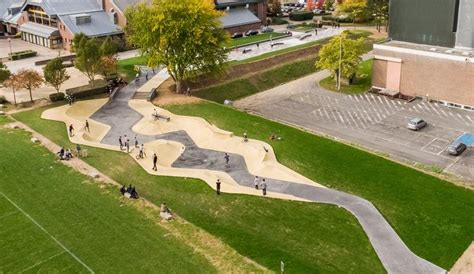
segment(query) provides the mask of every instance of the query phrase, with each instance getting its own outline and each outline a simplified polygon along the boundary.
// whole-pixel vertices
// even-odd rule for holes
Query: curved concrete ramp
[[[126,134],[132,140],[135,135],[147,149],[148,159],[136,160],[149,174],[200,178],[213,187],[218,177],[223,183],[222,192],[242,193],[260,195],[254,188],[253,181],[255,174],[267,178],[268,189],[270,197],[331,204],[340,206],[351,212],[359,221],[386,270],[390,273],[445,273],[443,269],[419,257],[408,248],[378,210],[369,201],[353,195],[324,187],[314,182],[278,163],[270,145],[254,139],[244,143],[242,138],[234,136],[230,133],[216,128],[200,118],[175,115],[144,101],[130,100],[137,87],[132,84],[123,89],[117,96],[118,100],[104,105],[90,117],[100,125],[104,124],[110,128],[100,143],[95,143],[94,146],[117,149],[118,137]],[[155,108],[161,113],[171,117],[171,121],[153,121],[151,115]],[[154,151],[158,154],[160,167],[156,171],[151,170],[151,155]],[[76,122],[75,117],[52,117],[51,112],[43,117]],[[230,167],[225,165],[224,152],[228,152],[231,158]],[[76,111],[64,111],[55,113],[66,116],[75,115]],[[83,141],[89,144],[92,140],[75,139],[79,142]],[[262,155],[263,146],[268,150],[267,155]],[[185,146],[185,151],[181,154],[181,146]]]

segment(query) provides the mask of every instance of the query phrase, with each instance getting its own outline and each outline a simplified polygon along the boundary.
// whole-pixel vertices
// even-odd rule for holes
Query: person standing
[[[153,168],[151,168],[155,171],[157,171],[157,161],[158,157],[157,157],[156,153],[154,153],[153,158]]]
[[[81,147],[78,143],[76,146],[77,154],[78,159],[81,155]]]
[[[127,153],[131,152],[130,151],[130,142],[129,144],[130,140],[128,139],[126,139],[125,146],[126,144]]]
[[[220,179],[217,179],[216,184],[216,191],[217,195],[220,195],[221,183]]]
[[[263,196],[266,196],[267,192],[267,185],[264,177],[262,180],[262,182],[260,186],[261,187]]]
[[[89,124],[87,119],[85,122],[85,128],[89,133],[90,131],[90,129]]]
[[[144,144],[141,144],[141,146],[139,150],[139,158],[143,159],[145,155],[144,150]]]
[[[123,145],[122,136],[119,136],[118,142],[119,141],[120,150],[124,149],[123,148]]]
[[[257,190],[259,189],[260,179],[258,176],[255,176],[254,183],[255,189]]]
[[[229,160],[230,162],[230,157],[226,152],[224,158],[226,162],[226,167],[230,167]]]
[[[137,139],[137,138],[136,134],[134,138],[135,148],[138,148],[139,147],[139,143]]]
[[[70,124],[69,129],[69,133],[70,137],[73,137],[74,135],[74,128],[72,124]]]

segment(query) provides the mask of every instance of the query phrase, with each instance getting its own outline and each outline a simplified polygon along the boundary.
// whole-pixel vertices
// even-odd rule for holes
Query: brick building
[[[231,33],[244,32],[248,30],[259,29],[262,25],[266,23],[267,4],[267,0],[215,0],[216,9],[224,11],[227,14],[221,18],[224,29]]]
[[[426,98],[437,101],[448,106],[474,110],[474,2],[470,0],[457,0],[453,1],[435,0],[399,0],[390,2],[390,28],[389,35],[391,41],[378,45],[374,45],[373,82],[372,83],[374,88],[409,96]]]

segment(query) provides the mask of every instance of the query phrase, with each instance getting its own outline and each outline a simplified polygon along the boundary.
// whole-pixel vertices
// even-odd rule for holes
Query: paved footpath
[[[337,205],[348,210],[358,219],[385,268],[390,273],[442,273],[446,271],[412,253],[378,210],[370,202],[359,197],[335,190],[268,178],[268,191],[291,195],[316,202]],[[171,167],[222,171],[227,173],[240,185],[252,188],[254,175],[250,174],[244,159],[240,154],[229,154],[231,158],[231,166],[227,167],[224,161],[224,152],[200,148],[195,143],[186,131],[179,131],[158,135],[150,136],[137,134],[131,129],[143,116],[130,107],[128,103],[139,86],[132,83],[120,91],[116,99],[104,106],[90,117],[95,120],[110,125],[111,129],[101,142],[104,144],[117,145],[119,136],[127,135],[131,141],[136,134],[140,144],[159,139],[176,141],[186,146],[186,150],[180,158],[173,163]]]

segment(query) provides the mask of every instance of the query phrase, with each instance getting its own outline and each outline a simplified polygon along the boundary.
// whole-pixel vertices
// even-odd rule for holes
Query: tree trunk
[[[182,80],[176,80],[176,93],[181,94],[182,92]]]
[[[30,99],[30,102],[33,103],[32,92],[31,88],[27,90],[29,90]]]
[[[17,103],[16,100],[16,96],[15,89],[11,89],[13,90],[14,101],[14,105],[18,104]]]

